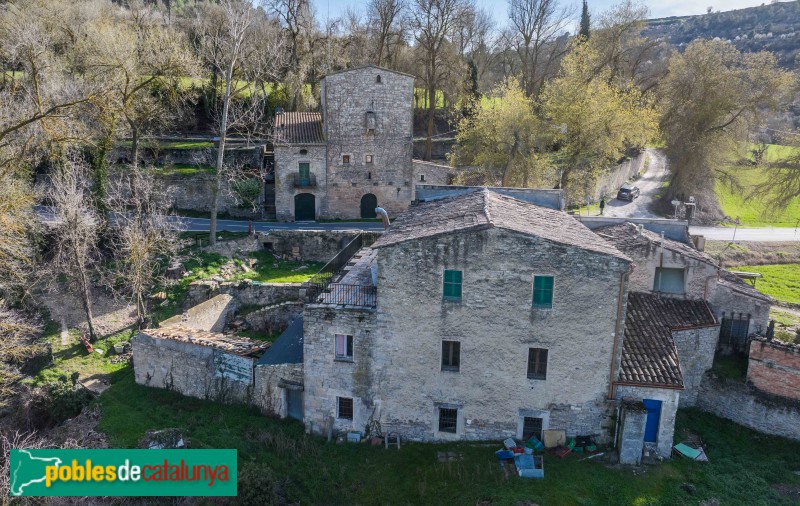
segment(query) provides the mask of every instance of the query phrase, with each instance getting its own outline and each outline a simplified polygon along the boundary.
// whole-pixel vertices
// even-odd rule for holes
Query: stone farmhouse
[[[412,161],[412,137],[414,76],[370,65],[327,74],[321,81],[321,112],[277,112],[274,123],[272,151],[266,155],[266,164],[274,166],[274,181],[269,181],[265,192],[267,200],[273,196],[277,220],[300,221],[320,219],[375,218],[375,207],[384,207],[392,217],[406,210],[414,197],[414,187],[417,182],[439,184],[448,183],[449,167],[421,161]]]
[[[689,240],[670,239],[625,220],[591,229],[560,209],[560,199],[545,193],[525,196],[504,190],[458,187],[451,195],[437,187],[431,200],[417,203],[400,215],[378,240],[365,248],[355,240],[334,258],[343,268],[328,272],[322,285],[307,284],[302,315],[257,359],[256,343],[240,342],[234,350],[248,360],[220,356],[231,351],[198,351],[192,356],[207,357],[204,367],[193,359],[196,380],[170,372],[187,352],[187,323],[178,321],[174,330],[146,331],[134,343],[136,381],[195,394],[202,391],[240,392],[239,399],[257,405],[266,413],[299,419],[311,433],[398,433],[402,438],[421,441],[474,440],[540,437],[545,429],[560,429],[568,436],[588,435],[619,447],[622,463],[638,463],[644,454],[670,456],[677,407],[700,406],[715,353],[736,346],[742,334],[747,341],[766,324],[770,301],[690,245]],[[232,341],[213,336],[212,318],[201,327],[204,347],[215,340],[229,347]],[[180,340],[180,347],[158,344],[164,340]]]

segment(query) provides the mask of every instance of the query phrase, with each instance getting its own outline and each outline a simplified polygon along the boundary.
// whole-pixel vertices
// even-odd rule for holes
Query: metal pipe
[[[620,281],[618,297],[617,314],[612,352],[611,357],[611,361],[609,381],[608,399],[614,399],[616,389],[614,383],[617,358],[617,350],[619,343],[621,324],[623,299],[625,283],[630,270],[620,274]]]

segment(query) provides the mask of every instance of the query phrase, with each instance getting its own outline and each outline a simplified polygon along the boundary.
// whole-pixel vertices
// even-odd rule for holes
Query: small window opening
[[[381,84],[382,82],[381,75],[377,75],[376,78],[376,82],[377,84]]]
[[[309,152],[308,151],[307,149],[301,149],[298,154],[305,155]]]
[[[420,182],[425,182],[425,176],[426,175],[422,174],[420,176]]]
[[[367,177],[368,180],[371,180],[371,172],[368,172]]]

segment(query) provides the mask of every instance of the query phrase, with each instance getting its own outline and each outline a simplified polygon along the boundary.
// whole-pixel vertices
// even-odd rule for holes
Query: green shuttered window
[[[443,293],[444,299],[449,300],[460,301],[462,298],[462,271],[458,270],[445,270],[443,278]]]
[[[534,276],[533,293],[533,306],[536,308],[552,308],[553,300],[553,288],[554,278],[551,276]]]

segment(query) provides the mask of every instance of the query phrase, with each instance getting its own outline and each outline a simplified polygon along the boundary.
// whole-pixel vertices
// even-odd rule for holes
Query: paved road
[[[800,229],[792,228],[738,228],[735,232],[735,241],[781,242],[800,241]],[[708,240],[734,241],[734,227],[689,227],[690,234],[697,235],[703,235]]]
[[[291,223],[275,222],[253,222],[256,231],[283,230],[312,230],[310,231],[356,230],[383,231],[383,224],[379,222],[338,222],[328,223],[306,222]],[[217,220],[217,230],[220,231],[244,232],[248,231],[249,221],[221,220]],[[180,218],[185,226],[185,230],[190,231],[209,231],[210,219],[190,218]]]
[[[614,198],[608,201],[604,212],[605,216],[640,218],[661,218],[649,211],[649,207],[668,175],[666,156],[659,149],[647,149],[646,154],[648,161],[648,169],[635,184],[640,190],[640,197],[631,202],[618,200]]]

